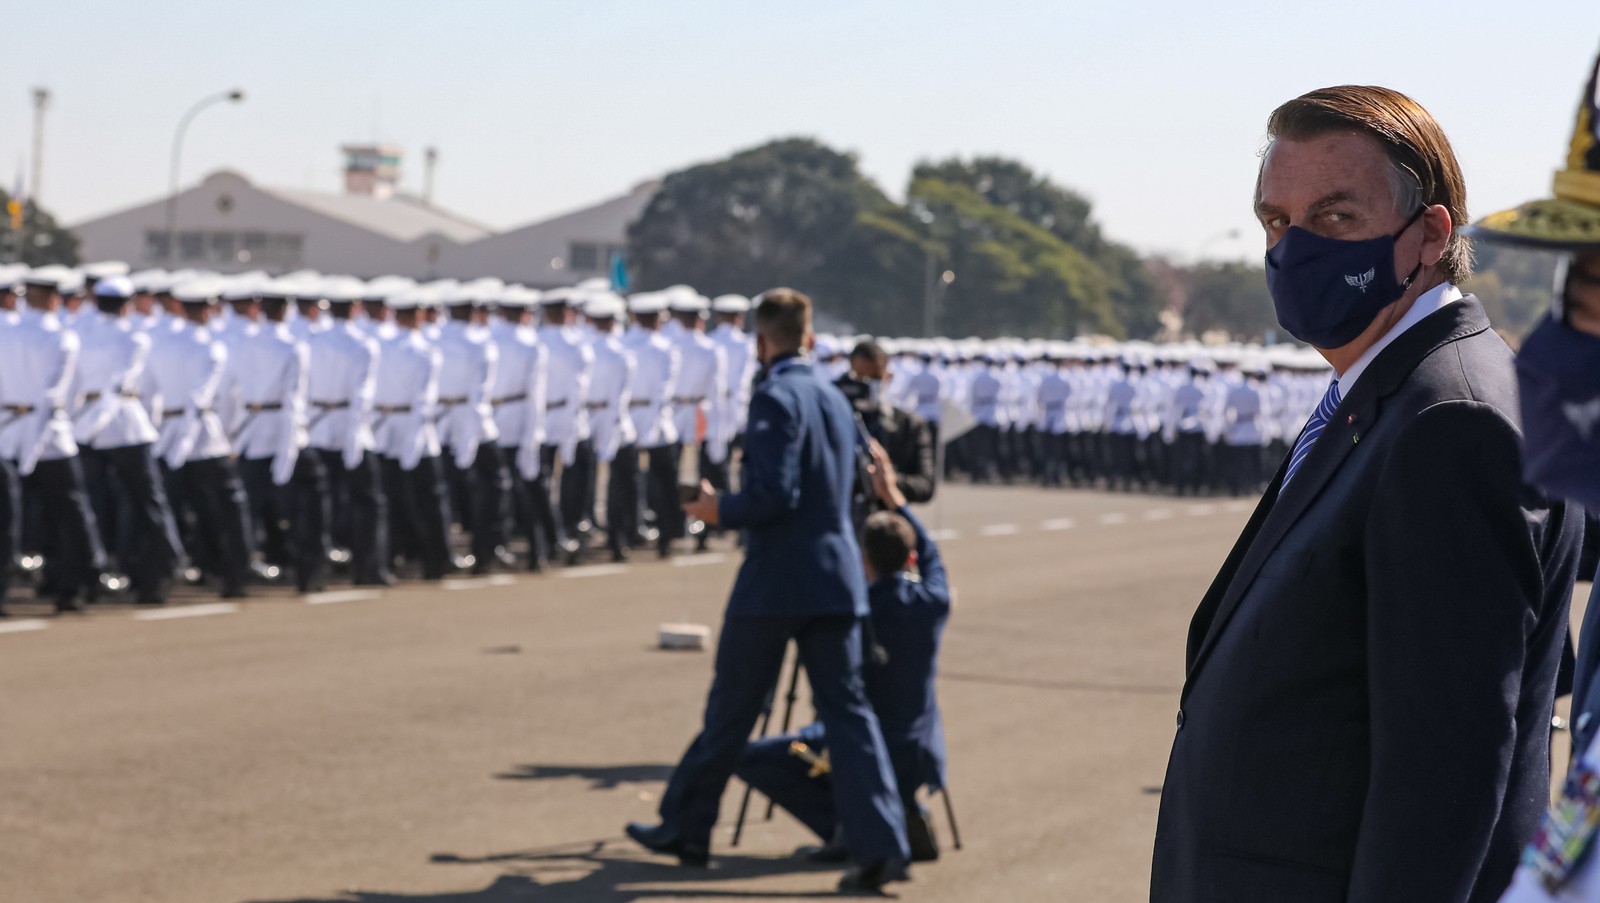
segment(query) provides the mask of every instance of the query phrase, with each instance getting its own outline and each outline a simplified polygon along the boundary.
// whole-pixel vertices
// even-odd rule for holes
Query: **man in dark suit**
[[[1466,219],[1461,173],[1439,124],[1413,100],[1383,88],[1347,87],[1314,91],[1275,110],[1257,187],[1257,213],[1268,235],[1268,284],[1284,329],[1319,350],[1338,373],[1203,599],[1190,629],[1185,683],[1156,832],[1151,899],[1156,903],[1490,901],[1503,889],[1549,798],[1549,724],[1581,529],[1581,514],[1527,489],[1521,480],[1517,388],[1511,352],[1491,329],[1479,303],[1453,286],[1468,274],[1471,251],[1459,231]]]
[[[757,352],[765,377],[751,396],[740,493],[720,495],[703,480],[700,499],[685,507],[690,518],[746,532],[746,555],[728,603],[702,729],[675,771],[661,800],[659,825],[629,824],[627,834],[652,851],[676,856],[686,864],[705,865],[721,796],[778,676],[788,643],[794,639],[807,674],[817,712],[831,739],[837,810],[856,865],[842,880],[840,890],[878,891],[885,883],[908,879],[908,850],[902,811],[879,723],[863,691],[861,619],[869,613],[860,553],[850,522],[850,491],[855,472],[856,429],[849,403],[803,356],[813,343],[810,298],[790,289],[773,289],[762,296],[756,310]]]
[[[925,786],[936,790],[944,786],[946,754],[943,724],[936,694],[937,657],[951,607],[949,583],[938,547],[909,508],[885,449],[874,443],[872,477],[874,492],[885,509],[868,517],[861,540],[873,629],[871,636],[883,654],[869,656],[864,671],[866,694],[880,721],[900,797],[906,808],[906,820],[914,862],[937,859],[938,851],[916,793]],[[838,823],[830,780],[825,726],[815,723],[794,734],[777,735],[752,742],[744,753],[737,775],[791,813],[828,845],[809,854],[820,862],[842,860],[849,852],[837,833]]]
[[[864,340],[856,345],[849,356],[850,370],[836,381],[856,411],[869,435],[881,445],[893,466],[899,490],[911,504],[924,504],[932,501],[937,485],[933,435],[927,421],[916,413],[899,408],[890,403],[885,393],[890,380],[889,357],[882,347],[873,340]],[[878,501],[872,486],[862,486],[857,489],[874,502]],[[890,510],[879,504],[874,510]]]

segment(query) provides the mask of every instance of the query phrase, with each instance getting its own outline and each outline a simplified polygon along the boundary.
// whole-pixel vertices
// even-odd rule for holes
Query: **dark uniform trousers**
[[[439,580],[444,577],[450,561],[448,526],[451,522],[447,489],[444,484],[443,467],[438,457],[423,457],[413,470],[404,470],[396,458],[380,457],[384,490],[390,504],[391,534],[396,551],[408,561],[419,563],[425,580]]]
[[[769,693],[776,684],[789,640],[793,638],[808,676],[817,713],[826,730],[832,752],[834,805],[854,859],[865,864],[905,857],[903,826],[904,815],[875,713],[866,698],[862,677],[862,632],[859,619],[848,614],[817,617],[739,616],[726,618],[717,646],[715,675],[705,711],[703,727],[674,772],[659,806],[663,822],[688,841],[709,845],[722,794],[739,763]]]
[[[165,486],[152,455],[149,443],[106,449],[82,449],[80,455],[93,509],[103,542],[121,572],[127,574],[135,591],[155,593],[171,577],[184,552],[175,521],[167,500]]]
[[[243,484],[232,460],[226,456],[191,461],[168,473],[172,494],[183,499],[194,520],[191,537],[186,544],[192,563],[208,574],[220,579],[225,594],[244,590],[253,551],[252,534],[247,500]]]
[[[359,465],[353,469],[345,467],[342,452],[322,449],[308,450],[302,454],[313,454],[320,460],[327,475],[331,502],[330,539],[332,544],[350,551],[350,571],[353,582],[359,585],[387,583],[392,580],[389,535],[389,508],[387,496],[384,492],[378,457],[370,452],[365,453]]]
[[[515,463],[520,455],[520,447],[502,447],[502,454],[508,466],[509,494],[508,512],[512,531],[527,538],[529,546],[529,567],[536,570],[553,555],[551,535],[547,532],[550,505],[546,483],[542,482],[544,465],[541,460],[541,478],[527,479]],[[542,510],[545,516],[539,516]]]
[[[631,547],[639,526],[639,455],[636,445],[629,444],[621,447],[609,465],[606,513],[607,538],[609,547],[616,553]]]
[[[451,492],[452,510],[463,529],[470,534],[472,552],[480,569],[489,567],[498,548],[505,545],[509,531],[511,480],[502,449],[493,442],[480,442],[472,466],[468,468],[458,468],[452,454],[447,464]]]
[[[577,445],[572,465],[563,467],[560,480],[559,507],[562,527],[565,535],[570,538],[577,538],[592,527],[592,520],[588,517],[595,480],[595,459],[592,444],[589,440],[582,440]]]
[[[282,486],[274,485],[271,478],[272,458],[241,459],[240,467],[258,526],[266,533],[275,533],[282,544],[279,561],[292,567],[296,575],[296,587],[301,593],[319,591],[326,582],[330,542],[329,523],[331,517],[328,474],[320,456],[304,449],[298,456],[289,482]],[[256,507],[257,498],[263,501]]]
[[[76,598],[80,592],[97,593],[100,571],[105,567],[105,553],[87,494],[80,459],[73,457],[38,462],[33,473],[20,479],[22,495],[31,501],[37,514],[39,552],[44,555],[44,567],[41,575],[40,594],[66,599]]]
[[[0,605],[6,601],[13,564],[20,550],[20,540],[22,521],[21,488],[15,462],[0,457]]]
[[[530,484],[530,502],[535,523],[547,545],[547,554],[565,543],[566,537],[560,514],[556,506],[556,496],[551,492],[558,456],[558,446],[545,443],[540,450],[540,471],[537,479]]]
[[[658,549],[664,552],[669,550],[672,541],[683,534],[684,518],[679,505],[677,490],[681,444],[675,443],[645,449],[648,457],[644,501],[652,515],[658,532],[657,541]]]
[[[1195,495],[1200,494],[1205,482],[1204,458],[1206,450],[1206,437],[1202,431],[1176,433],[1171,449],[1172,465],[1171,472],[1173,489],[1180,495],[1186,492]]]

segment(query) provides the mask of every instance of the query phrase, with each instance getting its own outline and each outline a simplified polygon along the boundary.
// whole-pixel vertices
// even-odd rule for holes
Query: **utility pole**
[[[424,152],[425,169],[422,199],[425,206],[431,207],[434,182],[434,172],[438,157],[438,150],[433,147],[427,147]]]
[[[44,115],[48,107],[50,93],[47,88],[35,87],[32,93],[34,108],[31,187],[29,198],[37,208],[40,202],[41,194],[42,148]]]

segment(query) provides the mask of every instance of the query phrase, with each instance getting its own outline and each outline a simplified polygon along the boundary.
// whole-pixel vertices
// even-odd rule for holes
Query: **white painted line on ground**
[[[1210,504],[1199,504],[1188,509],[1189,515],[1195,517],[1209,516],[1215,513],[1215,507]]]
[[[332,591],[309,594],[304,597],[305,603],[311,605],[334,604],[375,599],[381,596],[380,592],[373,590],[345,590],[343,591]]]
[[[47,621],[40,619],[27,619],[15,621],[0,622],[0,634],[33,632],[47,629],[49,625]]]
[[[1144,513],[1144,519],[1150,521],[1158,521],[1172,519],[1174,515],[1173,511],[1169,509],[1152,509]]]
[[[156,621],[219,615],[236,613],[241,609],[238,605],[231,603],[212,603],[138,612],[131,616],[134,620],[147,621]]]
[[[959,531],[952,529],[942,529],[929,532],[930,538],[937,542],[944,542],[959,539],[960,535]]]
[[[987,536],[1003,536],[1014,535],[1019,532],[1019,527],[1015,524],[1005,523],[987,525],[980,528],[980,535]]]
[[[445,590],[464,590],[479,589],[494,586],[505,586],[517,583],[517,577],[507,574],[498,574],[483,577],[447,579],[441,582],[441,588]]]
[[[672,559],[672,567],[691,567],[720,564],[727,560],[728,556],[721,553],[712,553],[685,557],[676,557]]]
[[[1075,527],[1075,521],[1070,518],[1057,518],[1043,521],[1040,525],[1040,529],[1044,531],[1059,531],[1071,529]]]
[[[559,572],[558,576],[562,578],[573,579],[616,575],[626,573],[631,569],[625,564],[611,564],[609,565],[592,565],[566,569]]]
[[[498,574],[487,577],[488,584],[492,586],[503,586],[514,585],[519,582],[516,576],[508,574]]]
[[[1127,522],[1127,516],[1122,513],[1111,513],[1100,516],[1099,523],[1106,526],[1119,525],[1123,524]]]

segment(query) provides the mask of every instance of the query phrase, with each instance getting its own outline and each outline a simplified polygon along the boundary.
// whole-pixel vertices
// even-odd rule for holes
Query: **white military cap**
[[[725,314],[747,313],[751,307],[751,302],[746,296],[735,294],[725,294],[717,297],[711,301],[711,310],[716,313]]]
[[[12,291],[21,285],[23,276],[28,268],[24,265],[0,265],[0,291]]]
[[[57,285],[58,291],[65,296],[79,295],[83,293],[86,281],[82,274],[75,271],[70,271]]]
[[[632,295],[628,300],[629,310],[636,315],[648,315],[659,314],[665,310],[667,305],[667,298],[661,292],[643,292]]]
[[[615,319],[624,315],[627,306],[622,297],[612,292],[596,292],[585,306],[584,313],[588,316],[595,319]]]
[[[562,306],[574,304],[581,299],[577,298],[572,288],[558,288],[545,291],[539,299],[540,307]]]
[[[606,292],[611,291],[612,287],[610,280],[605,277],[592,277],[581,281],[573,287],[578,291],[586,293]]]
[[[363,300],[377,300],[381,301],[400,291],[415,286],[415,281],[406,277],[394,275],[384,275],[365,282]]]
[[[709,301],[697,292],[691,290],[687,292],[676,292],[671,295],[669,306],[674,313],[704,313],[709,307]]]
[[[180,283],[172,287],[171,294],[180,302],[186,304],[205,304],[214,303],[218,298],[222,290],[223,286],[219,279],[212,278],[193,278]]]
[[[436,291],[424,285],[418,285],[401,290],[385,299],[385,305],[394,310],[410,310],[429,307],[436,303],[438,296]]]
[[[94,289],[94,295],[98,298],[109,298],[130,299],[135,293],[133,283],[127,276],[121,275],[102,277],[98,280]]]
[[[114,276],[126,276],[131,270],[127,263],[120,261],[103,261],[84,265],[81,270],[85,277],[98,280]]]
[[[168,286],[169,278],[165,270],[157,269],[147,269],[133,274],[129,277],[136,291],[142,293],[158,293]]]
[[[247,274],[230,278],[226,280],[220,293],[220,300],[228,302],[251,299],[259,296],[266,280]]]
[[[537,304],[540,295],[537,291],[518,284],[511,284],[503,287],[495,296],[494,303],[501,307],[521,309],[527,309]]]
[[[321,281],[320,293],[323,298],[331,302],[342,303],[353,303],[360,300],[367,294],[367,284],[360,279],[350,276],[334,276],[325,278]]]
[[[68,284],[77,277],[68,267],[57,265],[48,265],[28,270],[21,280],[25,285],[55,288],[61,288],[64,284]]]

